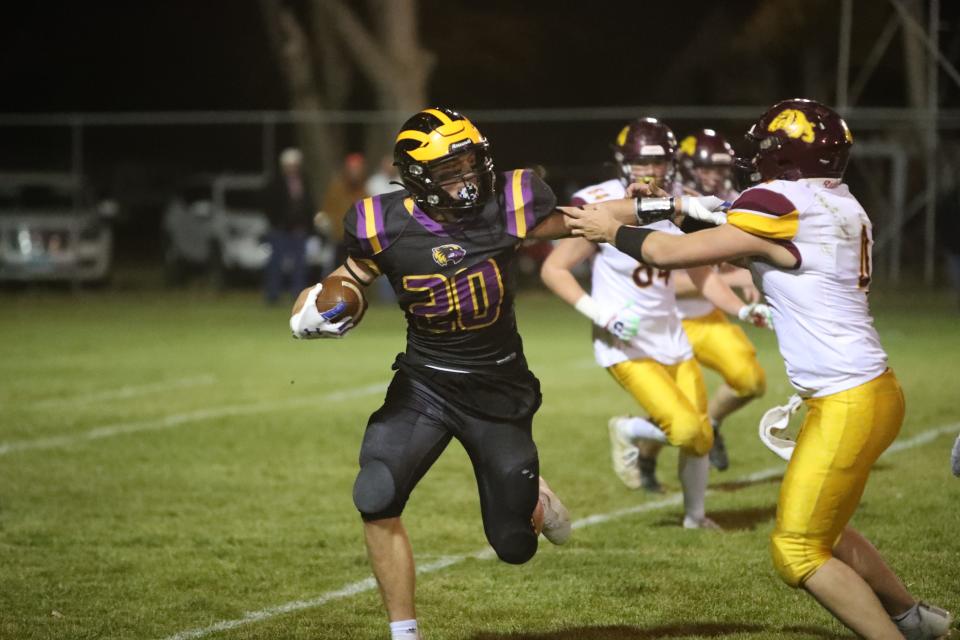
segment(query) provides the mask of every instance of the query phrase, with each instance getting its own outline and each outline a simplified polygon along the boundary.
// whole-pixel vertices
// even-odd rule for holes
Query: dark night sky
[[[480,2],[420,0],[422,44],[438,59],[428,91],[431,102],[465,109],[582,106],[672,105],[766,105],[783,98],[802,95],[833,102],[840,0],[757,0],[646,2],[631,1],[487,0]],[[112,1],[21,3],[8,7],[0,26],[0,113],[286,109],[286,95],[267,42],[257,0]],[[153,228],[172,183],[199,172],[255,172],[263,170],[259,126],[87,127],[83,140],[83,171],[98,189],[123,201],[128,236]],[[547,164],[557,189],[583,180],[609,156],[609,143],[621,122],[480,124],[493,144],[501,167]],[[71,165],[70,130],[64,127],[0,128],[0,169],[68,170]],[[859,104],[902,107],[906,97],[901,39],[898,34]],[[893,8],[883,0],[855,0],[850,79],[855,77]],[[955,63],[960,59],[960,3],[943,1],[942,49]],[[661,116],[681,134],[696,126],[717,126],[737,145],[748,122],[676,122],[667,109]],[[942,104],[960,107],[960,91],[941,73]],[[371,109],[370,90],[358,82],[349,107]],[[787,9],[766,21],[750,20],[774,2]],[[276,129],[278,145],[294,142],[290,127]],[[355,126],[348,134],[355,146],[363,133]]]
[[[736,50],[736,42],[754,37],[739,31],[760,0],[721,3],[711,2],[562,2],[490,0],[483,2],[422,1],[421,25],[425,46],[437,54],[438,65],[431,84],[431,99],[473,108],[662,103],[754,104],[764,102],[746,79],[766,77],[766,89],[778,92],[775,98],[800,92],[797,69],[810,51],[818,49],[828,70],[835,59],[837,25],[829,11],[815,33],[803,32],[787,47],[772,45],[767,56]],[[22,3],[0,24],[0,112],[150,110],[285,109],[285,95],[272,63],[256,0],[171,0],[138,2]],[[891,10],[885,3],[855,1],[854,72]],[[707,61],[681,77],[663,78],[674,57],[696,39],[694,51]],[[882,79],[871,84],[868,102],[895,104],[903,102],[903,91],[891,91]],[[880,71],[900,75],[899,38]],[[957,8],[943,2],[946,28]],[[354,106],[367,107],[360,92]],[[632,76],[646,79],[643,83],[625,81]],[[951,33],[945,28],[945,50]]]

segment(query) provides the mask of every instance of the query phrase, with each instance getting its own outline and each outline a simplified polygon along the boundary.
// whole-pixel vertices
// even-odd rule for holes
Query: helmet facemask
[[[470,143],[454,153],[425,163],[414,163],[401,167],[401,174],[405,185],[412,194],[417,205],[427,213],[443,222],[460,223],[481,210],[494,194],[494,167],[488,143],[484,142],[479,144]]]
[[[673,160],[663,155],[626,158],[621,152],[617,151],[613,154],[618,167],[620,180],[626,185],[634,183],[646,183],[655,185],[665,190],[671,191],[677,169]]]

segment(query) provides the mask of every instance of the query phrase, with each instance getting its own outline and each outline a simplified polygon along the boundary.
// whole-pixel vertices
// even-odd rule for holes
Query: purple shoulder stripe
[[[365,254],[370,255],[374,254],[370,240],[366,237],[367,222],[367,218],[364,204],[364,200],[360,200],[354,205],[356,217],[356,236]]]
[[[534,208],[532,180],[533,172],[527,169],[510,171],[504,173],[505,211],[507,231],[511,236],[524,237],[537,222]]]

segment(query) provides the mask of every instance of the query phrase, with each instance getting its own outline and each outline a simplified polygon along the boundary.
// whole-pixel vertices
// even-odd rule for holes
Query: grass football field
[[[27,291],[0,295],[0,639],[368,639],[388,637],[385,618],[370,576],[351,493],[359,444],[367,417],[381,402],[393,356],[404,347],[404,320],[395,306],[373,306],[361,326],[345,340],[302,343],[288,337],[286,308],[264,308],[253,291],[219,296],[191,290],[173,293]],[[486,551],[472,471],[463,450],[454,441],[412,496],[405,518],[422,574],[418,580],[418,618],[428,640],[739,638],[823,639],[851,637],[805,594],[785,587],[772,570],[768,549],[782,464],[755,437],[760,413],[791,394],[772,334],[749,329],[769,378],[767,396],[732,417],[724,427],[733,464],[725,474],[712,472],[708,511],[724,531],[681,531],[675,452],[665,450],[659,471],[670,492],[659,497],[626,490],[610,470],[606,418],[633,410],[631,400],[592,360],[586,320],[543,292],[525,292],[518,301],[518,317],[531,366],[543,382],[544,404],[534,423],[543,472],[579,522],[571,542],[560,549],[543,541],[537,557],[522,567],[504,565]],[[917,596],[955,611],[960,607],[960,481],[949,474],[948,452],[960,427],[960,317],[947,301],[931,295],[872,293],[877,326],[907,395],[907,416],[897,449],[879,461],[853,524],[874,541]]]

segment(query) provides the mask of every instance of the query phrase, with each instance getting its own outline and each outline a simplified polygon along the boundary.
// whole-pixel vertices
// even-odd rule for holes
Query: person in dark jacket
[[[270,224],[269,240],[271,247],[271,254],[266,268],[265,287],[265,299],[268,304],[276,303],[282,291],[285,267],[289,264],[289,290],[295,296],[306,286],[307,278],[306,251],[307,237],[312,227],[315,210],[314,203],[303,168],[303,155],[297,148],[287,148],[281,154],[279,160],[280,172],[268,187],[266,195],[267,214]]]

